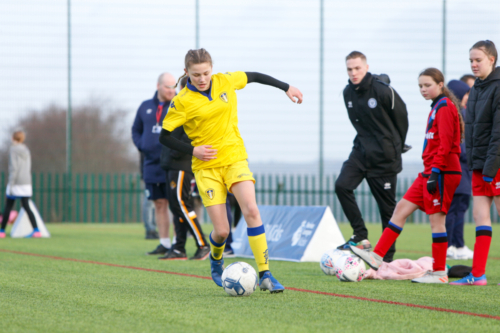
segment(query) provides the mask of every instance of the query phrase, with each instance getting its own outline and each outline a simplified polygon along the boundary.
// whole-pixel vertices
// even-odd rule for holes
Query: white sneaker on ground
[[[377,254],[373,252],[367,250],[361,249],[355,246],[350,245],[350,249],[352,253],[353,253],[367,263],[372,269],[377,270],[381,266],[383,262],[383,258]]]
[[[428,271],[424,276],[411,280],[411,282],[416,283],[429,283],[446,284],[448,283],[448,279],[447,272],[445,271],[438,271],[432,272],[434,271]]]
[[[454,246],[449,246],[447,250],[447,259],[457,259],[457,248]]]
[[[464,247],[456,249],[456,259],[461,260],[466,260],[473,259],[473,254],[475,253],[466,246],[464,246]]]

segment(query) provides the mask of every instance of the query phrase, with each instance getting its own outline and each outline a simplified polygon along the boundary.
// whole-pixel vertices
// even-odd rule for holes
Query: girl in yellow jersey
[[[164,121],[160,139],[161,143],[173,149],[193,155],[192,165],[200,195],[214,226],[214,230],[210,235],[211,257],[210,255],[212,277],[217,286],[222,286],[223,259],[222,257],[229,228],[225,204],[228,190],[235,195],[247,223],[249,241],[258,267],[260,279],[259,284],[261,290],[268,290],[272,293],[281,292],[285,289],[272,275],[269,269],[269,257],[265,232],[256,201],[253,175],[248,166],[246,149],[238,129],[237,104],[236,90],[244,88],[248,83],[255,82],[273,86],[285,91],[287,96],[294,102],[302,103],[302,93],[296,88],[264,74],[249,72],[237,72],[212,74],[212,60],[210,55],[205,49],[189,50],[185,58],[185,72],[184,76],[188,76],[188,83],[172,101]],[[170,135],[173,130],[180,126],[184,126],[185,132],[192,141],[192,145],[181,142]]]

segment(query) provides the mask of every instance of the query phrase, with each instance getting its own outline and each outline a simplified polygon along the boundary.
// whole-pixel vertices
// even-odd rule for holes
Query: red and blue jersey
[[[450,99],[443,95],[439,95],[434,101],[431,106],[432,108],[428,118],[423,152],[422,156],[424,164],[424,175],[430,175],[433,169],[439,169],[440,172],[446,171],[461,172],[461,167],[459,157],[461,151],[460,146],[461,137],[460,130],[460,124],[457,109]]]

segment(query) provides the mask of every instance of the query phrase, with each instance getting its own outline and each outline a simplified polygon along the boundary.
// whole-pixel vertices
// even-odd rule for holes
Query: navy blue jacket
[[[461,181],[454,194],[464,194],[471,195],[472,191],[472,172],[469,168],[467,162],[467,158],[465,142],[460,144],[461,150],[460,158],[459,156],[462,172],[462,176]],[[466,108],[461,110],[464,120],[465,118]]]
[[[161,168],[160,163],[160,157],[162,149],[162,145],[159,141],[159,133],[153,133],[153,126],[157,125],[156,112],[160,102],[156,92],[153,98],[142,102],[137,112],[134,123],[132,127],[132,138],[134,143],[137,148],[144,156],[143,163],[143,178],[145,183],[166,183],[166,171]],[[169,107],[169,100],[164,105],[159,125],[160,127]]]

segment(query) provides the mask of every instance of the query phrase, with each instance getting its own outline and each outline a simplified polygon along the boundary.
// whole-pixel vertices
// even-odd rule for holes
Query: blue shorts
[[[154,201],[160,199],[168,199],[167,184],[165,183],[146,183],[146,189],[145,191],[147,199],[150,200]]]

